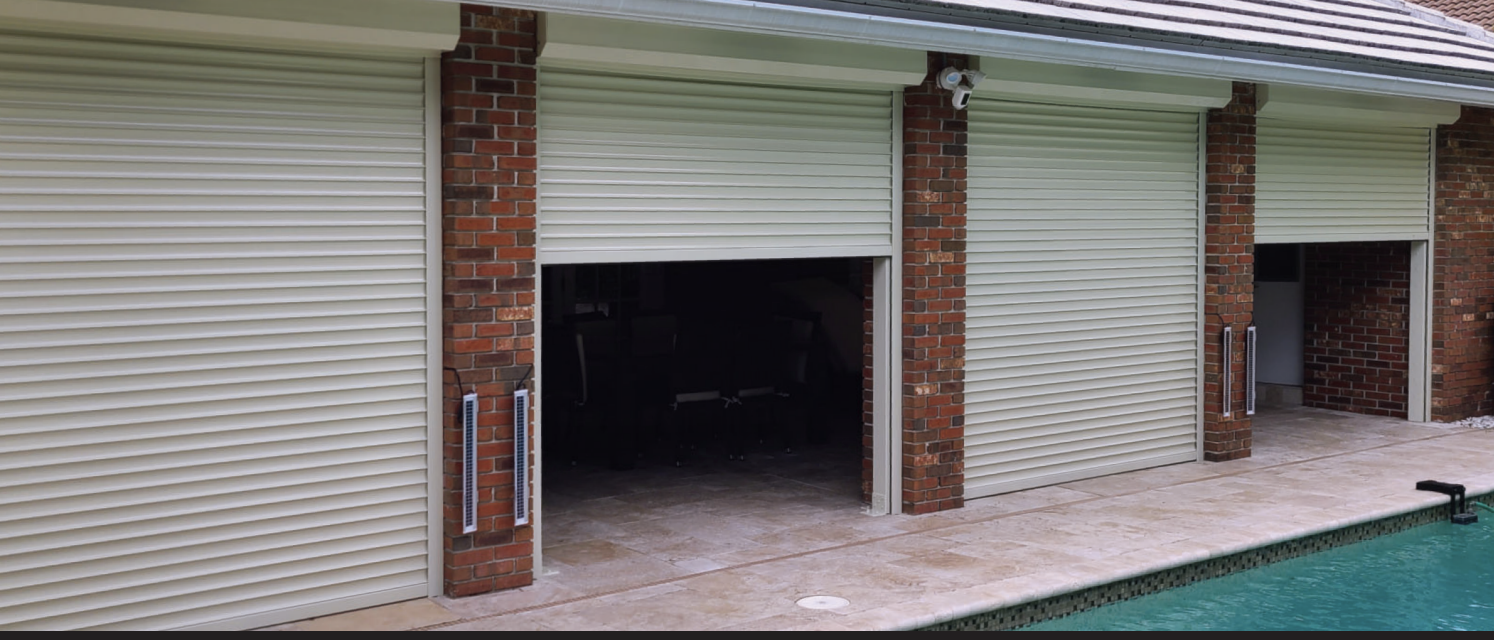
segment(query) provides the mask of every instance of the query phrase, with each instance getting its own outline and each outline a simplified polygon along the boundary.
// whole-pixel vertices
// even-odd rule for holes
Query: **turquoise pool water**
[[[1468,526],[1437,523],[1107,606],[1024,628],[1028,630],[1494,630],[1494,515],[1481,513],[1482,522]]]

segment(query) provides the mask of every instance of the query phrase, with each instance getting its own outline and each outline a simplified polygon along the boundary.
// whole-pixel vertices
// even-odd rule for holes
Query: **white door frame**
[[[1431,262],[1432,256],[1431,241],[1410,241],[1410,258],[1408,340],[1407,418],[1411,421],[1422,422],[1430,421],[1431,373],[1430,369],[1431,337],[1431,292],[1433,287]]]
[[[425,177],[426,183],[427,321],[427,438],[428,594],[433,597],[444,594],[444,499],[443,490],[444,446],[444,393],[443,232],[442,217],[443,205],[441,91],[441,57],[434,55],[425,60]]]
[[[891,336],[900,334],[900,296],[894,296],[900,288],[893,285],[901,279],[894,277],[896,258],[874,258],[873,263],[873,344],[872,373],[873,395],[873,430],[872,489],[866,513],[873,516],[901,513],[901,502],[895,492],[899,456],[895,452],[901,452],[901,429],[894,426],[893,416],[901,416],[898,383],[901,378],[901,358]]]
[[[892,191],[892,256],[885,258],[875,258],[873,264],[874,287],[873,292],[873,470],[872,489],[867,514],[875,516],[901,514],[901,454],[903,443],[901,382],[903,375],[903,360],[901,355],[903,274],[902,246],[903,242],[903,115],[904,93],[900,90],[892,92],[892,133],[891,137]]]
[[[1433,298],[1432,293],[1435,289],[1435,243],[1437,227],[1436,213],[1437,165],[1436,128],[1428,132],[1429,155],[1427,213],[1427,240],[1410,242],[1409,314],[1408,323],[1408,381],[1407,400],[1408,420],[1419,422],[1431,421],[1432,373],[1432,332]]]
[[[893,238],[891,255],[873,258],[873,374],[873,475],[870,502],[865,511],[868,516],[901,514],[900,485],[900,453],[902,448],[901,401],[902,361],[900,347],[902,296],[902,176],[903,172],[902,91],[890,91],[891,121],[890,147],[892,208],[890,220]],[[533,489],[534,570],[536,577],[545,575],[543,552],[543,532],[545,520],[542,516],[544,478],[543,459],[544,437],[543,329],[545,322],[543,315],[543,238],[537,233],[535,286],[538,297],[535,303],[534,401],[533,452],[534,460]],[[537,181],[543,181],[543,148],[537,148]],[[543,215],[544,205],[536,195],[538,215]],[[536,113],[544,107],[542,102],[536,105]],[[435,560],[440,561],[438,544]],[[439,490],[439,476],[434,485]]]
[[[1205,418],[1207,395],[1206,377],[1208,333],[1207,328],[1207,227],[1208,223],[1207,202],[1208,174],[1207,164],[1208,148],[1208,111],[1198,113],[1198,130],[1197,151],[1198,155],[1197,194],[1197,318],[1196,365],[1197,369],[1196,404],[1196,434],[1195,439],[1196,461],[1205,462],[1206,423]],[[1252,315],[1254,310],[1252,301]]]

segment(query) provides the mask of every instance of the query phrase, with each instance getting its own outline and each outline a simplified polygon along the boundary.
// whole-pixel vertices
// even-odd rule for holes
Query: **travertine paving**
[[[1415,481],[1433,479],[1465,484],[1473,493],[1494,490],[1494,431],[1292,408],[1257,415],[1254,458],[1224,463],[1189,463],[969,501],[964,510],[921,517],[868,517],[859,513],[858,461],[804,453],[792,458],[757,456],[744,465],[640,470],[589,495],[583,483],[554,482],[546,493],[545,574],[529,589],[457,600],[437,598],[287,625],[291,629],[628,630],[657,629],[865,630],[917,627],[1443,503],[1446,497],[1414,491]],[[794,603],[810,595],[838,596],[850,602],[840,609],[808,610]]]

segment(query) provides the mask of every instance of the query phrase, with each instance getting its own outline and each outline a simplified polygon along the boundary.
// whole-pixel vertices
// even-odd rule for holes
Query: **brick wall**
[[[1408,405],[1410,246],[1408,242],[1352,242],[1307,244],[1304,277],[1305,299],[1304,372],[1303,405],[1365,414],[1406,418]]]
[[[514,461],[512,391],[534,360],[535,258],[535,37],[534,12],[463,5],[461,42],[455,51],[444,56],[442,66],[444,364],[459,371],[461,380],[480,394],[478,531],[463,535],[460,510],[461,441],[457,379],[448,371],[445,379],[444,506],[445,590],[450,596],[468,595],[531,584],[533,560],[532,528],[514,526],[512,498]]]
[[[1436,143],[1435,227],[1432,335],[1432,416],[1434,420],[1453,421],[1472,416],[1494,413],[1494,310],[1494,109],[1466,107],[1460,122],[1439,128]]]
[[[1204,449],[1206,460],[1218,461],[1249,457],[1251,449],[1251,420],[1243,413],[1244,389],[1243,335],[1253,318],[1253,252],[1254,248],[1256,99],[1254,84],[1235,83],[1233,101],[1223,109],[1211,110],[1207,115],[1205,235],[1206,249],[1204,411]],[[1224,326],[1234,327],[1235,359],[1225,363],[1220,337]],[[1224,393],[1231,393],[1234,411],[1229,419],[1223,416]],[[1233,388],[1223,389],[1224,366],[1233,369]]]
[[[907,88],[904,98],[903,306],[902,310],[903,402],[902,500],[904,513],[918,514],[962,507],[964,476],[964,405],[967,112],[952,109],[950,92],[938,88],[934,80],[938,71],[948,66],[967,68],[967,56],[929,53],[929,77],[920,86]]]

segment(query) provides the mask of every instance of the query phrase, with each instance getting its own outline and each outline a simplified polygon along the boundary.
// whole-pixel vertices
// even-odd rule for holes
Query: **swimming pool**
[[[1029,626],[1028,630],[1494,630],[1494,518],[1485,512],[1483,522],[1469,526],[1433,524],[1168,590]]]

